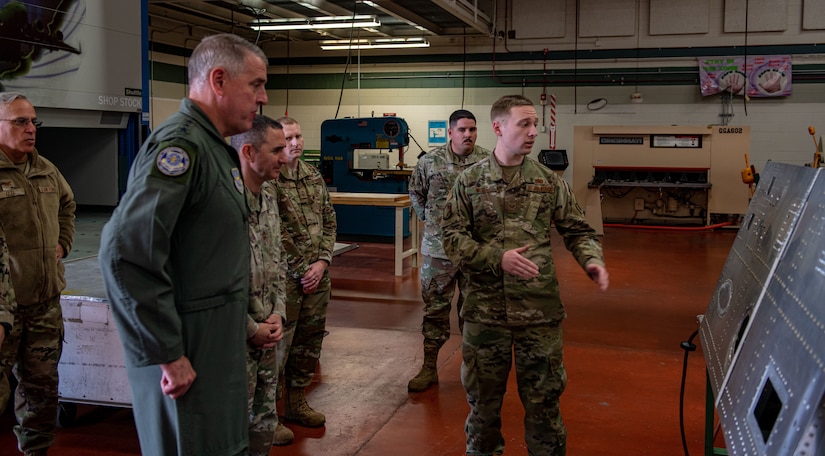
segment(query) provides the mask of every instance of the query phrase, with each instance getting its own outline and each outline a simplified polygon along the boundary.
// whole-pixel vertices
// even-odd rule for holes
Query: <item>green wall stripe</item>
[[[740,46],[700,47],[628,49],[609,49],[550,51],[545,57],[544,51],[507,52],[502,49],[496,51],[495,56],[491,53],[457,54],[401,54],[381,56],[360,56],[361,64],[424,63],[437,63],[465,61],[469,63],[486,62],[540,61],[571,60],[575,58],[593,60],[616,59],[627,59],[676,58],[710,56],[729,56],[744,55],[747,50],[747,55],[771,55],[820,54],[825,52],[825,45],[816,43],[806,44],[780,45]],[[269,64],[277,66],[289,65],[311,65],[316,66],[333,65],[346,65],[347,56],[342,55],[334,55],[326,57],[274,57],[269,59]],[[150,51],[184,57],[191,55],[192,49],[160,43],[150,42]]]
[[[476,71],[414,72],[362,73],[360,87],[364,89],[406,89],[449,88],[480,88],[501,87],[507,85],[523,85],[527,87],[555,86],[566,87],[641,85],[697,85],[699,81],[698,67],[657,67],[653,68],[623,68],[546,70]],[[342,74],[269,74],[267,90],[285,90],[340,89],[342,85]],[[151,65],[152,80],[185,85],[187,72],[184,66],[156,62]],[[793,84],[825,83],[825,64],[793,65]],[[344,89],[358,88],[356,73],[349,73],[344,82]]]

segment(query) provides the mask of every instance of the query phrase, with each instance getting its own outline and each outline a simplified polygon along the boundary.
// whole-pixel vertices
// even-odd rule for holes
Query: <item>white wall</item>
[[[557,149],[567,149],[571,163],[576,159],[573,144],[573,127],[584,125],[700,125],[721,124],[722,100],[715,96],[704,99],[696,93],[699,87],[641,87],[646,102],[639,104],[629,103],[629,95],[635,88],[594,88],[578,90],[575,105],[571,88],[566,88],[557,95]],[[760,171],[768,160],[802,165],[813,160],[813,143],[807,129],[810,124],[818,130],[817,138],[825,131],[825,104],[820,99],[825,93],[821,85],[797,85],[793,96],[786,99],[751,99],[745,107],[743,98],[737,96],[732,105],[734,116],[730,124],[752,126],[750,160]],[[360,117],[380,116],[385,112],[393,112],[406,120],[414,137],[426,150],[428,120],[446,120],[452,111],[461,107],[461,89],[361,90],[358,94],[355,90],[345,91],[338,117]],[[321,149],[320,129],[322,121],[334,118],[339,94],[338,90],[292,90],[289,95],[289,108],[285,107],[285,93],[270,91],[270,104],[264,108],[264,113],[272,117],[280,117],[286,112],[301,123],[307,149]],[[478,144],[491,149],[495,146],[495,137],[490,128],[489,111],[492,102],[500,96],[512,93],[521,93],[535,101],[541,123],[542,107],[538,103],[541,89],[500,88],[464,91],[464,107],[476,115],[479,127]],[[153,99],[154,123],[160,122],[178,109],[179,99]],[[608,105],[597,111],[588,111],[587,103],[598,96],[608,98]],[[549,147],[549,129],[539,135],[533,154]],[[405,161],[413,166],[420,149],[412,140]],[[667,98],[675,100],[697,98],[690,102],[654,102]],[[550,110],[548,104],[544,123],[549,128]],[[564,176],[570,181],[572,173],[567,171]]]
[[[496,52],[502,54],[531,51],[538,58],[531,60],[463,63],[464,41],[460,38],[434,38],[432,47],[415,53],[456,55],[454,61],[420,65],[402,63],[361,65],[359,59],[347,68],[348,75],[378,77],[384,72],[434,72],[454,75],[464,70],[482,72],[534,70],[560,71],[619,68],[697,67],[696,57],[616,59],[543,60],[539,51],[630,49],[686,48],[732,46],[743,50],[742,45],[800,45],[825,42],[825,23],[815,19],[825,14],[824,0],[750,1],[747,37],[742,26],[744,0],[704,0],[688,3],[678,0],[590,0],[579,3],[579,37],[576,33],[577,0],[496,0],[497,31],[505,32],[501,40],[490,37],[467,39],[468,54]],[[532,98],[545,127],[550,123],[550,108],[538,105],[542,87],[522,87],[511,80],[492,88],[384,89],[307,90],[269,91],[270,103],[263,111],[274,118],[287,113],[301,122],[308,149],[321,149],[320,124],[335,117],[380,115],[390,111],[405,119],[418,143],[426,149],[428,120],[446,120],[452,111],[462,107],[473,112],[479,120],[479,144],[492,149],[495,142],[489,123],[489,106],[500,96],[518,92]],[[698,125],[721,124],[722,99],[718,96],[701,97],[699,85],[642,86],[627,85],[592,87],[547,87],[547,93],[556,93],[557,149],[567,149],[573,162],[573,127],[580,125]],[[814,150],[807,126],[812,125],[822,134],[825,130],[825,84],[794,84],[792,96],[781,98],[735,99],[731,105],[734,115],[729,124],[752,126],[750,161],[760,170],[770,160],[799,164],[811,162]],[[153,81],[152,124],[156,124],[176,110],[185,86]],[[268,41],[263,48],[271,58],[327,56],[314,42],[292,42],[288,52],[286,41]],[[342,74],[345,65],[318,65],[269,67],[270,78],[300,78],[302,74]],[[794,65],[825,64],[825,52],[792,56]],[[604,97],[609,105],[598,111],[588,111],[587,102]],[[152,59],[179,65],[186,61],[180,57],[157,55]],[[405,163],[414,165],[419,148],[412,142]],[[550,145],[547,133],[540,134],[534,153]],[[630,104],[630,94],[639,90],[643,95],[643,104]],[[634,24],[611,24],[610,17],[628,17]],[[167,35],[158,32],[153,39],[163,41]],[[504,38],[512,29],[517,39]],[[191,40],[183,46],[191,48],[195,41]]]

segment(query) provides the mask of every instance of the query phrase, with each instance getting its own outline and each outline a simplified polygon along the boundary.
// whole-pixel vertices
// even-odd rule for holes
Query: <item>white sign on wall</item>
[[[447,122],[442,120],[434,121],[428,121],[428,146],[433,147],[447,144]]]

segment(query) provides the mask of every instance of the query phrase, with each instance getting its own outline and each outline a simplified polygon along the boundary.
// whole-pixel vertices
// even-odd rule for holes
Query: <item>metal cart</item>
[[[60,405],[57,419],[61,426],[69,425],[76,418],[76,404],[89,404],[122,407],[131,407],[132,402],[121,343],[111,310],[106,298],[97,256],[65,262],[67,287],[61,298],[61,303],[65,331],[63,351],[58,367],[60,380],[58,389]]]
[[[63,351],[59,366],[59,398],[58,423],[62,426],[70,425],[77,413],[76,404],[86,404],[122,407],[131,407],[132,401],[121,342],[105,292],[97,256],[65,261],[67,287],[61,298],[61,303],[65,331]],[[335,243],[334,256],[358,248],[357,244]]]

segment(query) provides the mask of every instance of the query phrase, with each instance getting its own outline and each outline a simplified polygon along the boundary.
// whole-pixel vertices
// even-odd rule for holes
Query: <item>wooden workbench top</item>
[[[391,207],[406,207],[411,205],[409,194],[368,193],[350,192],[330,192],[330,199],[333,204],[350,205],[388,206]]]

